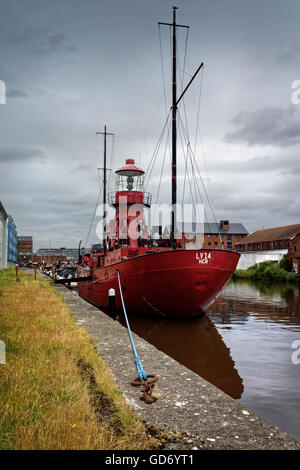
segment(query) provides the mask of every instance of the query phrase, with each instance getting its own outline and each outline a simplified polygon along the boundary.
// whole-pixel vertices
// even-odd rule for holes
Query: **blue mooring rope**
[[[120,280],[120,275],[118,270],[117,269],[118,280],[121,299],[124,313],[127,326],[135,358],[135,360],[137,368],[137,372],[139,380],[139,381],[146,380],[147,380],[147,374],[144,370],[139,357],[136,350],[131,331],[127,316],[126,310],[123,298],[121,285]]]

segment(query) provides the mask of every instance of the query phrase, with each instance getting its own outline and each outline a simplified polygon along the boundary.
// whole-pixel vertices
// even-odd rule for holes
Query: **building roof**
[[[32,241],[32,236],[18,236],[18,241]]]
[[[228,229],[224,228],[221,228],[220,224],[216,223],[206,222],[204,224],[182,223],[182,233],[195,233],[214,234],[219,234],[226,235],[224,234],[235,235],[246,235],[249,233],[244,226],[240,223],[230,223]],[[158,226],[153,226],[151,233],[153,234],[158,233]],[[170,231],[170,226],[166,226],[164,230]]]
[[[231,223],[230,221],[229,227],[228,229],[224,228],[221,228],[220,224],[208,222],[204,223],[204,233],[207,234],[223,234],[242,235],[246,235],[249,233],[248,232],[242,223]]]
[[[300,233],[300,224],[294,224],[296,225],[291,225],[273,228],[255,231],[255,232],[249,235],[249,236],[238,242],[239,245],[243,244],[264,242],[282,240],[289,240],[293,238]]]

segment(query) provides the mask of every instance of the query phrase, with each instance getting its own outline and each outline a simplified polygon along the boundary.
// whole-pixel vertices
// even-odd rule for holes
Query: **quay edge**
[[[180,440],[167,442],[164,449],[184,449],[261,450],[300,450],[300,443],[276,427],[268,423],[252,411],[243,406],[220,390],[135,334],[133,336],[137,350],[147,373],[153,373],[159,376],[158,382],[153,391],[153,395],[158,400],[149,405],[139,399],[142,395],[140,387],[134,387],[129,383],[136,375],[136,368],[127,329],[62,285],[53,286],[63,297],[77,323],[85,329],[108,366],[117,385],[129,406],[145,421],[147,425],[160,431],[166,431],[183,436]]]

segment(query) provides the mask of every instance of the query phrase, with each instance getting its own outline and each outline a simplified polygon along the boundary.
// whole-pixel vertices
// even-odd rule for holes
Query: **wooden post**
[[[55,282],[55,269],[52,265],[52,278],[51,283],[54,284]]]
[[[34,279],[36,280],[37,267],[38,266],[34,265]]]
[[[19,270],[18,265],[15,266],[16,280],[18,279],[18,268]]]

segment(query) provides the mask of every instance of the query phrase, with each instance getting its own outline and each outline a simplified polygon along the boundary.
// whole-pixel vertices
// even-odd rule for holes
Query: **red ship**
[[[106,138],[107,134],[105,125],[104,138],[104,191],[103,195],[104,209],[103,219],[104,225],[104,233],[102,247],[93,250],[89,256],[84,256],[78,268],[78,277],[87,277],[87,269],[91,280],[78,282],[78,294],[103,309],[109,309],[109,290],[114,288],[116,296],[116,310],[121,312],[122,308],[118,279],[120,281],[127,312],[144,315],[158,315],[166,317],[189,318],[201,315],[214,301],[235,270],[240,256],[237,252],[226,249],[185,249],[184,234],[179,234],[177,228],[176,211],[172,212],[170,241],[153,240],[147,226],[143,210],[151,205],[151,194],[144,192],[144,171],[136,166],[133,159],[127,159],[125,165],[116,172],[116,185],[115,192],[109,195],[109,204],[115,208],[115,216],[106,229]],[[181,26],[176,24],[176,7],[173,11],[173,23],[167,24],[173,28],[173,70],[172,93],[173,99],[171,111],[172,115],[172,207],[176,206],[177,195],[176,178],[176,148],[177,140],[176,129],[177,105],[203,64],[202,63],[178,100],[176,93],[176,27]]]

